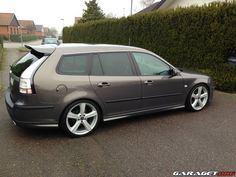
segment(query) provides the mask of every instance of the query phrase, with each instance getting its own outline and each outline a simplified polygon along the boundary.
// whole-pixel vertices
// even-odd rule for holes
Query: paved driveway
[[[147,116],[137,117],[109,122],[102,124],[94,134],[86,137],[75,139],[68,138],[59,129],[23,129],[16,127],[12,124],[6,111],[3,98],[0,99],[0,141],[0,176],[5,177],[79,177],[93,176],[110,177],[114,176],[131,177],[172,177],[174,171],[201,171],[205,170],[236,171],[236,95],[227,94],[216,91],[212,104],[202,111],[195,113],[190,113],[183,110],[178,110],[155,114]],[[8,49],[7,61],[11,61],[20,55],[15,49]],[[8,83],[6,70],[3,74],[3,82]]]
[[[10,42],[4,41],[4,48],[14,48],[12,49],[22,47],[26,44],[37,45],[41,44],[42,40],[37,40],[35,41],[25,42],[21,43],[15,42]]]

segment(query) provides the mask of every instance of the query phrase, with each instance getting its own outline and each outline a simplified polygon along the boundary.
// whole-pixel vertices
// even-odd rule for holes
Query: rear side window
[[[33,50],[29,53],[28,53],[21,58],[16,61],[16,62],[12,64],[11,69],[12,72],[15,76],[20,77],[23,72],[33,63],[44,56],[44,54],[36,52],[36,51]]]
[[[71,75],[87,75],[88,73],[88,56],[90,55],[71,55],[69,56],[63,56],[60,61],[59,64],[58,70],[60,74]]]
[[[99,56],[102,68],[105,76],[132,76],[134,75],[132,69],[131,63],[130,61],[127,53],[102,53],[104,54],[99,54]]]

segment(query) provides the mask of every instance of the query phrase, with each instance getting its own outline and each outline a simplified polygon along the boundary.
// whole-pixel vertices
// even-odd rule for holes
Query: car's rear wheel
[[[73,137],[77,137],[86,135],[94,131],[98,124],[101,116],[100,110],[96,104],[90,101],[86,100],[80,100],[68,106],[65,111],[61,120],[60,124],[63,130],[69,135]]]
[[[209,91],[206,85],[202,84],[200,84],[195,86],[194,86],[192,90],[190,92],[187,98],[186,103],[186,108],[190,111],[199,111],[203,109],[207,104],[209,99]]]

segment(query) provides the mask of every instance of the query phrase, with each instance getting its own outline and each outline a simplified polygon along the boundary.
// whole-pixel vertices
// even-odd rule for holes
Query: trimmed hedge
[[[23,34],[22,37],[23,42],[26,42],[36,40],[38,39],[38,37],[34,35]],[[19,34],[15,35],[11,35],[10,38],[12,42],[21,42],[21,35]]]
[[[226,63],[228,57],[234,54],[236,50],[236,2],[231,3],[213,3],[207,6],[198,7],[194,6],[187,8],[179,8],[175,9],[149,13],[141,15],[136,15],[131,17],[118,19],[109,19],[85,23],[78,24],[72,27],[65,27],[63,30],[63,42],[98,43],[123,44],[128,45],[130,40],[130,45],[145,48],[154,52],[161,56],[176,66],[193,69],[208,74],[214,78],[217,89],[230,92],[236,92],[236,67],[231,66]]]

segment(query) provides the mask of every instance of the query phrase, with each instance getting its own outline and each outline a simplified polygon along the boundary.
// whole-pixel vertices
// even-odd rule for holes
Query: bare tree
[[[48,35],[52,37],[56,37],[58,34],[58,32],[55,27],[53,27],[49,29],[49,31]]]
[[[140,0],[140,2],[143,7],[147,7],[154,3],[155,0]]]
[[[116,15],[110,12],[111,13],[109,13],[104,17],[109,18],[116,18]]]

